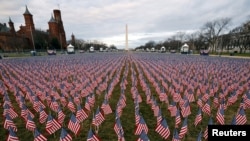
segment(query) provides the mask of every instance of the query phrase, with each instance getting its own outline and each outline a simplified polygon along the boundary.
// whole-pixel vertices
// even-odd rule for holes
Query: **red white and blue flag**
[[[79,131],[81,126],[80,125],[80,124],[73,113],[72,112],[71,117],[68,123],[68,129],[69,129],[76,135],[77,135]]]
[[[72,141],[72,138],[70,134],[63,128],[62,127],[59,141]]]
[[[160,134],[162,138],[167,139],[169,137],[170,133],[169,126],[168,128],[167,122],[165,118],[164,117],[160,124],[156,127],[155,131],[159,134]]]

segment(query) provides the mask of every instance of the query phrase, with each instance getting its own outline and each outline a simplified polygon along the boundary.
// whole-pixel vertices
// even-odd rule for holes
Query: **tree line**
[[[192,33],[187,33],[183,31],[180,31],[168,38],[164,41],[156,42],[152,40],[142,45],[135,48],[136,49],[144,50],[154,48],[159,50],[162,46],[166,47],[167,50],[180,50],[181,46],[186,42],[189,46],[191,50],[195,50],[199,51],[201,49],[208,49],[212,52],[216,52],[224,50],[232,50],[236,48],[239,50],[239,53],[243,53],[247,51],[245,50],[250,50],[250,19],[249,19],[241,25],[230,30],[229,27],[231,23],[231,18],[221,18],[206,22],[199,30]]]

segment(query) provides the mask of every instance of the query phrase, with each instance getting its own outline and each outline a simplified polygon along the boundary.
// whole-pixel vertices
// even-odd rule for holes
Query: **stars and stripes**
[[[77,135],[79,131],[81,126],[80,125],[80,124],[73,113],[72,112],[71,117],[68,123],[68,129],[69,129],[76,135]]]
[[[48,117],[46,125],[46,130],[49,134],[53,134],[54,133],[61,128],[61,125],[53,118],[51,114],[49,114]]]
[[[149,137],[147,135],[144,130],[143,130],[140,135],[140,137],[136,140],[139,141],[150,141]]]
[[[165,118],[164,117],[160,124],[156,127],[155,131],[159,134],[162,136],[160,137],[164,137],[162,138],[167,139],[169,137],[170,133],[169,126],[168,128],[167,122]]]
[[[91,128],[90,128],[88,132],[87,141],[100,141],[99,137],[95,134]]]
[[[58,109],[57,118],[58,123],[63,124],[64,122],[64,120],[66,116],[60,107],[59,105]]]
[[[243,125],[247,123],[247,118],[243,107],[240,107],[240,108],[235,118],[236,118],[236,125]]]
[[[9,135],[8,133],[7,141],[19,141],[19,139],[16,135],[16,134],[11,126],[8,130],[9,130]]]
[[[112,111],[112,110],[109,104],[107,99],[105,98],[102,104],[101,108],[105,115],[107,115],[113,112]]]
[[[92,121],[92,124],[96,126],[99,126],[103,121],[104,123],[105,118],[102,111],[101,112],[98,106],[97,109]]]
[[[181,118],[179,109],[177,109],[175,119],[175,128],[177,128],[181,122]]]
[[[40,107],[39,118],[39,122],[41,123],[45,123],[47,119],[48,115],[43,109],[44,108]]]
[[[195,141],[202,141],[202,131],[200,131],[197,137],[197,140]]]
[[[80,103],[77,107],[76,117],[79,123],[80,122],[81,122],[88,118],[88,114],[86,113],[84,109],[82,109]]]
[[[136,129],[134,133],[136,135],[140,135],[143,130],[146,132],[144,133],[148,133],[148,127],[144,120],[142,116],[140,116],[140,120],[137,126],[136,125]]]
[[[116,119],[114,127],[114,130],[118,137],[118,141],[119,140],[123,138],[124,138],[124,131],[122,126],[121,123],[120,119],[118,115],[116,115]]]
[[[218,109],[216,116],[216,119],[219,124],[224,125],[225,124],[224,117],[224,107],[221,107],[221,105]]]
[[[42,135],[38,130],[39,129],[35,129],[34,132],[34,141],[47,141],[47,138]]]
[[[202,109],[203,113],[204,113],[210,116],[211,112],[211,105],[210,107],[211,103],[209,98],[206,103],[203,107]]]
[[[72,138],[70,134],[63,128],[61,128],[60,138],[59,141],[72,141]]]
[[[203,136],[206,140],[208,137],[208,126],[207,126],[204,132]],[[213,120],[211,116],[209,119],[208,125],[213,125],[213,123],[214,125]]]
[[[34,121],[33,121],[31,116],[30,115],[29,113],[27,118],[26,125],[26,129],[30,131],[34,131],[34,130],[36,127],[36,125]]]
[[[176,128],[174,130],[172,141],[181,141],[180,136],[179,138],[179,134]]]
[[[194,125],[197,126],[202,120],[202,114],[200,106],[197,113],[197,114],[195,118]]]
[[[17,128],[15,124],[10,117],[9,114],[6,114],[5,117],[4,128],[7,129],[12,128],[13,131],[17,132]]]
[[[181,107],[181,113],[184,118],[190,115],[191,113],[190,105],[188,100],[185,100],[185,104]]]
[[[187,117],[186,117],[183,122],[179,135],[179,136],[181,139],[185,136],[188,131]]]
[[[71,98],[70,98],[68,103],[67,106],[68,107],[70,111],[74,113],[76,109],[74,103],[73,103]]]
[[[13,108],[8,105],[10,104],[5,104],[4,106],[4,110],[3,114],[5,117],[6,114],[10,114],[9,115],[11,119],[16,119],[14,118],[18,117],[18,115],[14,110]]]

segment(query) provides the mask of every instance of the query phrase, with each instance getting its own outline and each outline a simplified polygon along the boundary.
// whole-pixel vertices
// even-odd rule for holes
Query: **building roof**
[[[25,16],[25,14],[28,15],[32,15],[29,11],[27,7],[27,6],[26,4],[26,9],[24,13]]]
[[[10,17],[9,18],[9,23],[13,23]]]
[[[57,22],[56,21],[53,16],[52,14],[51,17],[49,21],[49,23],[53,22]]]

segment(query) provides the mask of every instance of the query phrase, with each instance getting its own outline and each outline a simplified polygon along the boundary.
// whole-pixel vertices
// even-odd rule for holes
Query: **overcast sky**
[[[178,32],[184,32],[189,33],[199,30],[204,23],[215,19],[228,17],[232,19],[231,26],[232,28],[240,25],[248,19],[250,14],[250,0],[0,0],[0,23],[7,23],[10,16],[14,24],[16,30],[19,30],[19,26],[24,24],[24,19],[23,14],[25,10],[25,6],[26,4],[33,17],[35,28],[46,31],[48,28],[48,22],[54,9],[60,9],[67,40],[70,40],[73,33],[77,39],[82,39],[91,41],[96,40],[102,41],[108,45],[113,44],[120,48],[124,48],[125,44],[125,26],[128,25],[128,31],[129,47],[132,48],[143,45],[150,40],[159,41],[163,41]]]

